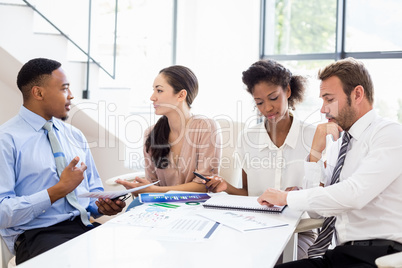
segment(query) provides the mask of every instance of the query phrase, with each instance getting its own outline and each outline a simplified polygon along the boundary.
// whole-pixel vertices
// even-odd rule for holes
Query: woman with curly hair
[[[309,125],[295,118],[291,111],[295,109],[295,106],[303,100],[305,89],[306,79],[301,76],[294,75],[286,68],[274,60],[260,60],[249,67],[243,74],[243,81],[254,100],[259,112],[264,118],[263,122],[245,130],[240,137],[236,154],[238,158],[236,163],[242,165],[242,188],[237,188],[230,184],[223,178],[215,176],[205,185],[213,192],[225,191],[230,194],[256,196],[261,195],[268,187],[285,190],[296,190],[302,187],[304,174],[304,160],[309,153],[315,131],[315,126]],[[307,257],[307,250],[317,235],[311,231],[299,234],[299,242],[298,259]]]

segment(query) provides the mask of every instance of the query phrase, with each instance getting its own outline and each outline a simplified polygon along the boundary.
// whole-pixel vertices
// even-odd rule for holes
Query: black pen
[[[200,174],[196,172],[193,172],[193,174],[207,182],[208,182],[212,179],[209,179]]]

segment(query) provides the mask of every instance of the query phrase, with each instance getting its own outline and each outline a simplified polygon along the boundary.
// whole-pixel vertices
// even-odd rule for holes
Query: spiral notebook
[[[224,194],[220,195],[214,195],[208,200],[202,204],[205,208],[220,209],[224,209],[252,211],[258,212],[277,213],[281,213],[286,206],[277,206],[269,207],[264,205],[260,205],[257,200],[258,196],[247,196],[229,195]]]

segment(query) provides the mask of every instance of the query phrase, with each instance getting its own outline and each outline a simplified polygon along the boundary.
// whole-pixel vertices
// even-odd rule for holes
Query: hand
[[[122,201],[118,199],[112,200],[107,198],[105,199],[99,198],[98,201],[95,202],[98,207],[98,212],[104,215],[115,215],[123,210],[123,209],[126,205],[125,201]]]
[[[323,151],[326,147],[326,136],[330,134],[331,134],[334,140],[334,141],[338,140],[340,136],[340,132],[344,131],[343,130],[340,126],[333,122],[327,122],[329,123],[320,124],[318,125],[314,136],[310,153],[310,162],[318,162],[321,157]]]
[[[84,162],[81,162],[81,166],[80,167],[76,167],[80,159],[77,155],[65,168],[62,173],[60,177],[60,181],[57,183],[66,191],[66,195],[71,192],[83,181],[84,177],[84,173],[87,168],[87,167]]]
[[[288,192],[272,188],[268,188],[257,200],[261,205],[273,206],[274,205],[282,206],[287,205],[287,196]]]
[[[146,185],[150,184],[150,183],[147,179],[138,177],[136,177],[133,182],[130,182],[125,180],[117,179],[115,182],[124,186],[127,190],[130,189]],[[153,189],[158,186],[153,185],[151,186],[146,188],[132,193],[132,194],[137,195],[140,193],[151,192],[153,192]]]
[[[203,181],[209,191],[214,193],[221,192],[227,190],[228,185],[226,181],[221,177],[217,176],[213,176],[211,177],[206,177],[211,180],[207,182]]]
[[[293,186],[292,187],[288,187],[284,190],[287,191],[292,191],[301,190],[302,188],[303,187]]]
[[[82,161],[80,167],[76,167],[80,159],[77,155],[65,168],[60,176],[59,182],[53,186],[47,189],[50,200],[52,204],[59,199],[64,198],[67,194],[71,192],[81,183],[84,178],[84,173],[87,167]]]

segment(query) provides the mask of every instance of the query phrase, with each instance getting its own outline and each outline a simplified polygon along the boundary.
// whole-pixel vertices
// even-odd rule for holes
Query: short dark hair
[[[373,83],[370,75],[368,71],[365,67],[363,63],[351,57],[332,63],[319,71],[318,74],[319,79],[322,81],[333,76],[335,76],[339,78],[342,84],[344,93],[347,95],[349,104],[350,104],[350,97],[351,93],[356,86],[361,85],[364,89],[365,95],[369,103],[373,105],[374,90]]]
[[[279,63],[273,60],[261,60],[256,62],[250,66],[247,70],[242,73],[243,75],[242,79],[243,83],[247,86],[247,91],[253,95],[254,87],[261,82],[265,82],[271,84],[281,86],[285,91],[289,84],[291,91],[291,95],[288,100],[288,104],[290,108],[295,109],[295,105],[303,101],[304,94],[305,90],[306,80],[304,77],[292,74],[289,70]]]
[[[23,95],[24,100],[28,99],[30,94],[29,93],[33,86],[42,86],[46,78],[51,75],[53,71],[61,67],[61,63],[57,61],[49,59],[43,58],[36,58],[29,61],[23,65],[19,72],[17,76],[17,85]]]

